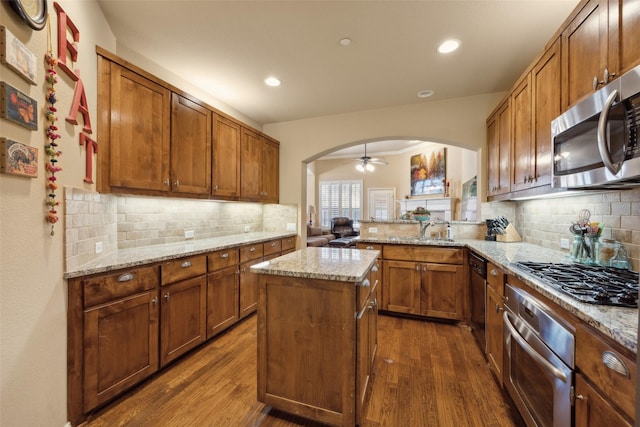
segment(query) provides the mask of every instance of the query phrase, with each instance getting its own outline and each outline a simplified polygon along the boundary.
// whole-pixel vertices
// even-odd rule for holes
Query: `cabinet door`
[[[530,186],[538,186],[550,184],[552,171],[552,150],[551,121],[561,114],[561,104],[560,41],[558,40],[545,52],[532,71],[533,116],[532,121],[533,133],[532,137],[535,150],[534,181]]]
[[[464,281],[464,268],[459,265],[431,264],[422,265],[423,274],[421,290],[420,305],[420,313],[425,316],[449,319],[461,320],[462,316]]]
[[[385,288],[382,309],[394,312],[413,314],[420,314],[420,295],[421,273],[422,268],[420,263],[402,261],[386,260],[383,267],[384,275],[384,284]]]
[[[84,311],[84,410],[86,413],[146,378],[158,370],[158,299],[156,290],[151,290],[136,295],[90,309]]]
[[[262,262],[262,258],[241,264],[240,268],[239,305],[240,315],[240,319],[256,311],[258,299],[258,274],[250,271],[250,267],[255,264]]]
[[[604,69],[607,68],[608,52],[608,0],[590,0],[562,33],[562,78],[563,98],[562,102],[563,110],[574,104],[582,98],[594,92],[594,80],[598,88],[602,85]]]
[[[485,330],[486,336],[487,358],[491,369],[495,375],[498,382],[502,387],[503,381],[503,314],[503,298],[497,294],[493,287],[487,285],[486,292],[486,326]]]
[[[532,136],[531,128],[532,108],[531,85],[531,74],[528,74],[518,86],[516,87],[511,96],[511,102],[513,114],[512,123],[512,136],[513,134],[512,157],[511,191],[515,191],[531,187],[530,184],[534,179],[534,172],[533,168],[535,157],[535,151]]]
[[[490,195],[496,194],[498,189],[500,173],[499,168],[499,124],[497,118],[498,118],[497,113],[488,119],[487,124],[487,194]]]
[[[633,425],[628,421],[616,410],[593,388],[587,383],[582,375],[578,373],[576,376],[576,381],[575,392],[576,396],[575,403],[575,427],[595,427],[606,426],[629,427]]]
[[[212,173],[212,192],[213,196],[224,198],[236,198],[240,196],[240,184],[241,180],[240,175],[241,129],[240,124],[216,114],[214,118],[213,162]]]
[[[278,203],[279,197],[279,144],[263,138],[262,173],[262,187],[261,191],[263,200],[267,202]]]
[[[241,197],[246,200],[257,201],[261,200],[262,182],[262,159],[263,145],[259,135],[242,127],[241,146]]]
[[[640,37],[638,37],[638,28],[640,28],[640,0],[609,0],[609,72],[615,72],[618,76],[629,70],[640,63]],[[617,58],[617,64],[614,62]]]
[[[237,266],[232,266],[208,275],[207,282],[207,339],[236,323],[239,318],[238,311],[239,304],[238,295],[239,272]]]
[[[364,413],[366,399],[371,370],[370,349],[370,324],[372,313],[368,300],[357,315],[356,324],[356,364],[357,368],[356,377],[356,423],[359,424]]]
[[[510,191],[510,167],[511,121],[511,110],[510,97],[505,101],[488,121],[487,149],[488,185],[488,195],[496,195],[506,193]]]
[[[115,64],[111,64],[111,95],[109,161],[109,185],[113,187],[147,190],[169,191],[170,123],[170,91],[167,89]]]
[[[175,93],[172,96],[171,149],[171,188],[173,192],[209,195],[211,187],[211,145],[212,119],[210,110]]]
[[[206,340],[206,276],[201,276],[161,288],[161,366],[165,365]]]

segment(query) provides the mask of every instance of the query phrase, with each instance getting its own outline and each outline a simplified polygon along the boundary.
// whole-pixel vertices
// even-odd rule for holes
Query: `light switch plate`
[[[185,230],[185,239],[193,239],[195,235],[195,234],[194,230]]]
[[[296,224],[294,223],[287,223],[286,230],[289,231],[296,231]]]
[[[377,227],[369,227],[368,229],[369,233],[377,233],[378,231]]]
[[[569,243],[569,239],[565,238],[561,238],[560,241],[560,247],[563,249],[569,249],[570,247]]]
[[[250,227],[249,225],[245,225],[244,228],[244,232],[246,233],[250,232]]]
[[[103,242],[96,242],[95,245],[95,253],[98,254],[102,252],[103,250]]]

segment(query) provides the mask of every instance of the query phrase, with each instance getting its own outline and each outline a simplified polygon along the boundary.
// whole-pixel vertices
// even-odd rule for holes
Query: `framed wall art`
[[[19,91],[5,82],[0,82],[0,117],[5,118],[32,130],[37,130],[38,126],[37,112],[38,113],[37,101],[31,98],[25,94]]]
[[[446,164],[446,148],[442,147],[431,151],[427,153],[411,156],[410,163],[411,196],[439,194],[445,194]]]
[[[4,173],[33,178],[37,178],[38,164],[38,149],[6,138],[0,138],[0,172]]]
[[[37,72],[36,67],[37,62],[36,57],[29,49],[4,26],[0,26],[0,61],[15,72],[20,76],[31,84],[36,85]]]

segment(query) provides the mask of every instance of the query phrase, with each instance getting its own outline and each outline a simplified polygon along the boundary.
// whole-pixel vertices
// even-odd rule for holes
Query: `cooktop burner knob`
[[[626,304],[632,304],[636,303],[637,295],[629,291],[623,291],[618,297],[619,301]]]
[[[595,300],[602,301],[609,300],[610,296],[608,292],[602,287],[598,287],[596,291],[593,296]]]

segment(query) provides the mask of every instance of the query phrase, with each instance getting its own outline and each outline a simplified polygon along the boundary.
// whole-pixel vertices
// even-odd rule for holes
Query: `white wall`
[[[66,399],[66,284],[63,278],[63,220],[55,225],[55,236],[50,236],[51,228],[45,220],[45,184],[47,176],[44,168],[47,158],[44,153],[46,123],[43,112],[48,106],[45,99],[46,94],[44,56],[47,49],[48,30],[34,31],[19,19],[6,1],[0,3],[0,21],[37,56],[37,86],[30,85],[7,67],[0,64],[0,79],[38,101],[38,131],[32,131],[0,118],[0,135],[39,148],[38,178],[32,179],[0,174],[0,426],[62,426],[67,422]],[[96,130],[97,64],[95,50],[96,43],[108,49],[115,47],[115,40],[96,1],[57,1],[80,30],[79,56],[75,67],[80,70],[90,108],[90,115],[94,132],[92,139],[97,140]],[[84,148],[79,146],[78,137],[81,127],[68,124],[63,120],[69,112],[75,84],[59,70],[59,82],[56,86],[59,130],[61,134],[60,147],[63,152],[59,164],[64,170],[57,174],[59,186],[57,201],[63,201],[62,186],[68,185],[89,189],[94,187],[83,182],[85,173]],[[57,21],[53,2],[48,2],[53,36],[57,35]],[[55,56],[57,56],[57,38],[53,42]]]

